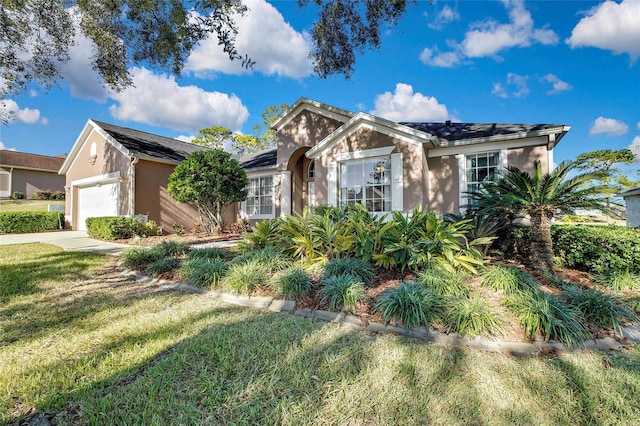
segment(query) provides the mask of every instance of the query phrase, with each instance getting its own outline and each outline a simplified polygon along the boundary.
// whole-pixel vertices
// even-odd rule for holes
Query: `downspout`
[[[129,217],[133,217],[135,213],[135,165],[138,163],[139,159],[138,157],[132,155],[130,158],[130,162],[129,185]]]

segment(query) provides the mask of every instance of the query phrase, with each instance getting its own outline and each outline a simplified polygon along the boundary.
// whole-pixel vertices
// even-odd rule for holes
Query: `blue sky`
[[[368,51],[359,57],[350,81],[339,76],[321,80],[313,75],[307,55],[310,48],[308,33],[316,13],[312,7],[300,9],[295,1],[245,0],[251,11],[239,21],[238,49],[257,62],[250,73],[227,59],[214,42],[205,42],[193,52],[180,79],[141,67],[131,69],[136,87],[117,94],[106,91],[88,64],[93,46],[82,38],[71,53],[71,61],[62,67],[63,80],[58,88],[46,92],[36,87],[2,101],[13,113],[13,121],[0,127],[0,148],[51,155],[68,153],[88,118],[187,140],[201,128],[218,124],[248,134],[261,119],[260,114],[267,106],[293,102],[302,96],[352,111],[365,111],[397,121],[441,121],[543,123],[569,124],[573,128],[554,150],[556,163],[590,150],[630,148],[640,154],[640,0],[595,2],[565,1],[420,1],[402,18],[398,26],[385,30],[380,51]]]

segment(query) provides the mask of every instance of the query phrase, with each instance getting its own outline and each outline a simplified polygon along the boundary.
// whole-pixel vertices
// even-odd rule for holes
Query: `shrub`
[[[501,328],[498,315],[489,308],[480,295],[474,295],[470,297],[455,298],[446,303],[445,322],[448,328],[456,333],[473,337],[484,334],[492,335]]]
[[[156,222],[152,220],[147,220],[140,224],[136,234],[142,237],[154,236],[158,235],[162,235],[162,227],[156,224]]]
[[[37,191],[32,194],[32,199],[37,200],[48,200],[52,199],[52,195],[53,195],[52,191],[44,190],[40,191]]]
[[[577,318],[578,312],[572,307],[562,302],[555,297],[551,295],[537,291],[521,291],[512,294],[506,299],[507,306],[518,318],[520,322],[524,327],[526,337],[533,339],[539,334],[546,340],[553,338],[570,347],[584,342],[590,336]]]
[[[227,270],[227,265],[225,261],[221,259],[195,258],[191,258],[182,262],[181,266],[178,270],[178,274],[190,284],[202,287],[218,287]]]
[[[327,278],[344,275],[350,275],[359,277],[360,279],[366,286],[370,286],[375,275],[374,269],[371,264],[362,260],[357,258],[350,257],[348,258],[341,258],[333,259],[324,266],[324,278]]]
[[[248,294],[263,286],[267,283],[269,272],[268,266],[258,260],[255,259],[231,264],[221,283],[226,288],[234,292],[244,294]]]
[[[162,257],[154,261],[149,264],[146,269],[146,273],[153,277],[157,277],[176,268],[178,266],[178,262],[175,258],[167,257]]]
[[[607,329],[612,329],[622,337],[623,332],[622,329],[623,325],[622,320],[638,322],[638,318],[632,310],[625,306],[620,298],[614,295],[606,294],[594,289],[583,289],[576,286],[567,286],[562,295],[562,300],[579,311],[582,317],[585,322],[594,324]]]
[[[483,274],[482,285],[486,287],[490,287],[496,291],[502,291],[506,294],[512,294],[518,291],[525,290],[536,289],[538,288],[538,284],[535,279],[525,272],[513,266],[508,266],[497,265],[487,268]]]
[[[378,297],[375,304],[375,310],[382,315],[386,321],[395,320],[399,321],[407,328],[418,327],[422,326],[427,327],[430,323],[441,315],[441,307],[440,309],[441,298],[421,285],[411,282],[404,282],[398,287],[387,290]]]
[[[356,276],[345,274],[347,275],[336,276],[330,277],[323,280],[323,286],[319,292],[323,297],[323,301],[328,303],[331,310],[336,310],[340,305],[345,310],[349,311],[354,309],[358,303],[364,300],[366,296],[366,291],[364,283]]]
[[[131,238],[136,235],[140,235],[141,225],[136,218],[113,216],[106,217],[91,217],[86,219],[87,232],[90,237],[99,239],[108,240],[124,239]]]
[[[54,200],[65,200],[65,192],[61,191],[56,191],[51,195],[51,199]]]
[[[121,257],[123,261],[123,265],[127,268],[132,269],[141,268],[139,267],[145,266],[158,260],[162,257],[158,251],[151,248],[141,247],[133,247],[122,252]]]
[[[14,200],[20,200],[25,198],[25,194],[23,192],[15,191],[14,191],[11,196],[11,199]]]
[[[461,274],[455,271],[447,271],[440,267],[434,266],[418,274],[416,281],[436,294],[440,296],[458,296],[468,296],[469,292],[469,287],[463,282]]]
[[[261,249],[249,251],[235,258],[232,263],[236,264],[256,261],[262,265],[267,271],[272,273],[284,270],[291,266],[292,260],[285,255],[281,250],[271,245],[268,245]]]
[[[274,245],[278,241],[280,233],[279,234],[280,219],[269,219],[258,222],[251,232],[247,232],[243,234],[244,239],[238,244],[239,250],[243,252],[264,248],[268,245]]]
[[[185,255],[190,249],[189,244],[181,242],[175,241],[163,241],[153,247],[164,257],[173,257]]]
[[[183,235],[184,231],[184,227],[182,224],[174,223],[171,225],[174,232],[179,236]]]
[[[621,291],[629,289],[635,289],[640,287],[640,273],[636,273],[630,272],[628,268],[623,271],[614,271],[610,270],[605,272],[593,275],[593,279],[599,284],[611,288],[611,289]]]
[[[270,285],[274,292],[278,295],[289,298],[297,298],[306,295],[309,291],[311,287],[311,279],[302,268],[296,266],[285,270],[273,276],[270,281]]]
[[[37,212],[23,211],[21,212],[0,212],[0,233],[24,233],[41,232],[46,230],[61,229],[63,225],[64,214],[56,212]]]
[[[215,247],[205,247],[207,248],[195,249],[189,251],[188,255],[190,259],[209,259],[213,260],[218,259],[222,259],[226,258],[225,253],[222,249]]]

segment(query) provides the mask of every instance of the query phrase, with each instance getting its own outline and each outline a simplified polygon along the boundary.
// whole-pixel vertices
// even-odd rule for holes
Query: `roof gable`
[[[42,171],[57,172],[60,168],[65,160],[65,156],[49,156],[6,150],[0,150],[0,167],[9,167]]]
[[[356,114],[352,112],[319,102],[301,97],[294,103],[289,111],[273,123],[272,128],[277,131],[281,129],[302,112],[305,110],[345,123]]]

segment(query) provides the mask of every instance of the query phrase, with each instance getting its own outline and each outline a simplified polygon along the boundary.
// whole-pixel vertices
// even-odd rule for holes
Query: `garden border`
[[[159,284],[177,290],[201,295],[232,304],[245,307],[264,309],[274,312],[284,312],[316,321],[329,322],[351,327],[360,328],[373,333],[388,333],[423,340],[437,345],[458,347],[462,346],[483,351],[509,354],[517,356],[527,356],[536,355],[549,351],[561,353],[573,353],[585,350],[599,351],[618,350],[631,344],[640,343],[640,326],[629,326],[623,328],[623,336],[629,343],[623,343],[611,337],[587,340],[583,346],[568,347],[562,343],[554,341],[541,341],[537,340],[531,343],[527,342],[505,341],[481,337],[471,338],[454,333],[446,334],[424,328],[411,329],[365,320],[357,316],[344,313],[320,310],[312,310],[308,308],[295,309],[295,300],[278,299],[267,296],[247,296],[228,293],[217,290],[209,290],[170,280],[155,279],[124,267],[119,262],[118,266],[124,276],[133,277],[136,282],[144,284]]]

